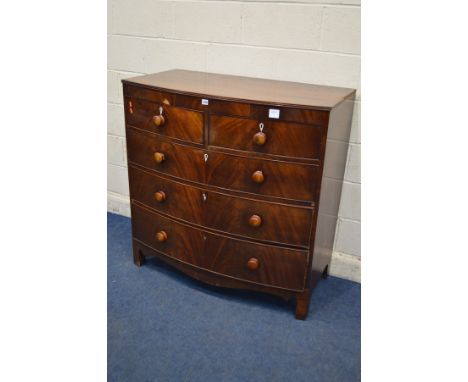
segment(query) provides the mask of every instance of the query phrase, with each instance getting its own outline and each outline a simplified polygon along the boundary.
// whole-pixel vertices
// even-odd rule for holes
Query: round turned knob
[[[247,262],[247,268],[251,270],[255,270],[258,269],[259,265],[259,260],[256,258],[250,258]]]
[[[261,146],[265,144],[267,138],[265,133],[261,132],[257,132],[253,137],[253,142],[257,145]]]
[[[160,203],[164,201],[165,201],[166,197],[165,193],[163,192],[165,191],[159,191],[154,194],[154,196],[155,200]]]
[[[153,117],[153,122],[157,127],[164,125],[165,121],[165,119],[163,115],[157,115]]]
[[[263,183],[265,178],[264,177],[263,172],[259,170],[257,170],[252,174],[251,178],[254,182],[259,184]]]
[[[253,214],[249,219],[249,225],[253,227],[259,227],[261,225],[262,221],[261,217],[259,215]]]
[[[156,163],[160,163],[164,162],[165,158],[165,155],[163,153],[157,152],[154,155],[154,159]]]
[[[156,234],[156,238],[158,242],[164,242],[166,241],[168,237],[166,232],[164,231],[160,231]]]

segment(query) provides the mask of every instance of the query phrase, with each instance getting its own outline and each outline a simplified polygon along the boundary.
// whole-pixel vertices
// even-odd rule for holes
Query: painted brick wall
[[[121,79],[137,75],[177,68],[355,88],[358,89],[341,203],[331,272],[335,275],[354,280],[360,281],[360,82],[360,0],[201,1],[108,0],[108,210],[129,216],[128,185],[126,164],[124,118],[123,113]]]

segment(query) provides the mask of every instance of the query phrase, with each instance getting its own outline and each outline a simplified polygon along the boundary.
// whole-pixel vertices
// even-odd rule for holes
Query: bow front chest
[[[140,267],[148,256],[155,256],[194,278],[217,286],[255,290],[274,294],[287,299],[296,297],[296,318],[304,319],[307,315],[311,291],[321,277],[327,277],[333,245],[347,152],[355,90],[349,89],[177,70],[123,80],[123,86],[133,238],[133,260]]]

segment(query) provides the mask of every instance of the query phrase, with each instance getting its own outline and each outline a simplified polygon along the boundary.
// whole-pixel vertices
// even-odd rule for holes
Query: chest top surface
[[[241,101],[246,101],[254,103],[299,106],[306,108],[331,109],[355,93],[354,89],[291,82],[235,76],[175,69],[158,73],[130,78],[122,81],[124,84],[135,85],[173,91],[185,94],[205,95],[222,99]]]

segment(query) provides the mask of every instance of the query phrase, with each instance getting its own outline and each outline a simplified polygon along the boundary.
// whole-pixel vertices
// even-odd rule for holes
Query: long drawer
[[[132,198],[144,204],[161,212],[189,222],[228,233],[276,243],[306,247],[308,244],[313,211],[311,208],[300,207],[236,197],[222,193],[208,190],[201,187],[192,186],[173,180],[169,180],[155,174],[151,174],[135,167],[129,166],[130,188]]]
[[[307,201],[316,200],[317,190],[319,186],[320,170],[318,165],[293,163],[274,160],[250,158],[217,152],[212,150],[204,150],[171,142],[146,134],[134,130],[130,128],[127,132],[127,144],[129,161],[156,171],[188,180],[211,185],[225,189],[230,189],[257,194],[277,197],[294,200]]]
[[[135,238],[143,243],[168,256],[204,269],[245,281],[292,290],[300,290],[304,288],[307,260],[307,251],[290,249],[269,245],[259,244],[215,234],[180,223],[136,205],[132,203],[132,211],[133,233]]]

